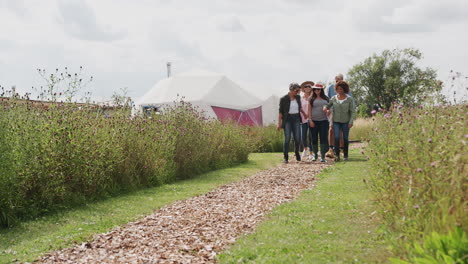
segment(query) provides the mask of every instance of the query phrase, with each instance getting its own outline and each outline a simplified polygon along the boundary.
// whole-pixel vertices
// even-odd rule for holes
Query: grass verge
[[[105,232],[115,227],[140,218],[169,203],[208,192],[221,185],[230,183],[251,175],[262,169],[266,169],[276,166],[281,159],[281,154],[270,153],[268,154],[250,154],[248,162],[234,167],[215,171],[198,176],[194,179],[182,181],[153,188],[143,190],[98,202],[88,204],[82,207],[24,222],[12,228],[0,230],[0,263],[23,262],[33,261],[46,252],[62,248],[91,239],[93,234]]]
[[[290,203],[284,204],[275,209],[257,229],[255,233],[247,235],[239,239],[230,249],[219,256],[220,263],[351,263],[355,262],[366,263],[384,263],[391,255],[384,240],[379,231],[380,220],[375,212],[376,208],[371,200],[372,194],[363,180],[369,177],[369,164],[356,149],[350,153],[350,161],[338,163],[334,166],[327,169],[317,176],[319,180],[315,188],[303,191],[299,198]]]

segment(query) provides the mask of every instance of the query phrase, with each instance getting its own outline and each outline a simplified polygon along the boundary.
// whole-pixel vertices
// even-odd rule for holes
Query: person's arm
[[[304,116],[306,120],[309,119],[309,115],[301,108],[301,112]]]
[[[353,125],[353,123],[355,115],[355,103],[353,98],[351,97],[350,96],[351,101],[350,108],[351,106],[350,113],[350,120],[348,126],[350,129]]]
[[[333,98],[331,98],[329,102],[323,107],[323,111],[329,112],[328,111],[333,105]]]
[[[309,126],[311,127],[315,127],[315,123],[313,122],[311,118],[312,117],[311,113],[312,115],[312,108],[311,103],[309,100],[308,106],[309,122]]]
[[[277,129],[280,130],[281,130],[282,126],[282,122],[283,114],[282,116],[283,108],[282,99],[280,99],[279,108],[278,120]]]
[[[278,120],[277,129],[280,130],[282,129],[282,113],[279,113],[278,118]]]

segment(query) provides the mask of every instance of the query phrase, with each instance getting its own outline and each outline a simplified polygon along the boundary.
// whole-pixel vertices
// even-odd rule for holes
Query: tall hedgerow
[[[468,196],[467,165],[468,158],[466,147],[468,140],[467,121],[468,105],[418,107],[420,108],[405,108],[400,105],[395,107],[393,112],[377,114],[375,130],[369,144],[369,153],[363,153],[369,155],[374,173],[370,180],[370,185],[373,190],[388,232],[395,238],[395,250],[405,258],[409,259],[418,252],[416,244],[422,246],[424,240],[433,233],[444,235],[453,232],[458,227],[466,233],[468,220],[467,209]]]
[[[15,220],[30,218],[51,211],[65,208],[118,193],[148,186],[153,186],[194,176],[204,171],[227,166],[247,160],[251,145],[236,126],[224,125],[216,121],[208,120],[190,105],[182,102],[161,114],[150,117],[129,118],[129,110],[106,110],[105,114],[95,106],[57,103],[41,103],[11,99],[2,102],[0,113],[0,183],[0,226],[10,226]]]

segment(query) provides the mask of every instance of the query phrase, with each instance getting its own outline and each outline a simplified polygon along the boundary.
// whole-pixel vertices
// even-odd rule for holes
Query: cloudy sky
[[[353,66],[367,57],[386,49],[414,47],[419,49],[425,54],[420,66],[437,68],[440,80],[447,80],[450,70],[468,74],[468,32],[468,0],[353,0],[200,0],[196,1],[162,0],[0,0],[0,85],[9,88],[14,84],[20,92],[30,92],[32,86],[46,85],[35,69],[40,68],[52,72],[67,66],[72,72],[84,67],[84,76],[93,76],[94,80],[87,88],[100,100],[109,99],[114,92],[127,86],[130,97],[139,98],[157,82],[166,76],[166,61],[172,61],[174,74],[195,68],[201,68],[222,73],[253,91],[258,97],[286,92],[288,83],[309,80],[326,82],[339,72],[345,73]]]

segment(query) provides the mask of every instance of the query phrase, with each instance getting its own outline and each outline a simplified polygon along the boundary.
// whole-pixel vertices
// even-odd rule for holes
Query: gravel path
[[[95,236],[93,241],[77,246],[50,253],[36,262],[42,263],[214,263],[216,254],[220,253],[238,237],[243,234],[252,232],[257,224],[274,208],[280,204],[294,199],[301,190],[312,188],[315,180],[314,175],[333,163],[304,162],[300,163],[292,162],[288,164],[283,164],[273,169],[262,171],[241,181],[223,186],[207,194],[176,202],[160,209],[140,220],[115,229],[107,233]]]

